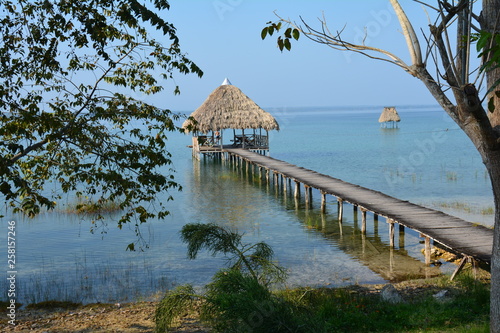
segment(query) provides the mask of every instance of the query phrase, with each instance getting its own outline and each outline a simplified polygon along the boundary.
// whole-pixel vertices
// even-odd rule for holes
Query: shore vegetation
[[[490,292],[488,279],[477,279],[468,273],[463,273],[453,282],[446,277],[404,283],[394,289],[398,300],[384,296],[384,287],[354,285],[346,288],[302,288],[292,289],[282,288],[285,269],[277,265],[272,256],[272,250],[267,244],[249,245],[242,243],[241,235],[215,225],[190,224],[184,227],[181,233],[184,241],[188,243],[189,258],[194,259],[200,250],[205,249],[214,254],[228,254],[228,267],[220,270],[201,293],[188,284],[168,292],[159,303],[155,314],[156,332],[166,332],[175,327],[179,319],[198,310],[200,320],[214,332],[421,332],[489,332],[489,296]],[[264,270],[266,266],[272,270]]]

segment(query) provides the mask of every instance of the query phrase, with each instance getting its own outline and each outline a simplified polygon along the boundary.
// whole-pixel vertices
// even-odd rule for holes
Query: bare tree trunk
[[[483,0],[482,4],[481,23],[481,29],[494,34],[500,33],[500,0]],[[495,107],[494,112],[487,112],[493,127],[498,128],[500,125],[500,97],[496,96],[495,92],[500,92],[499,85],[489,94],[487,102],[493,101]],[[499,78],[500,80],[500,67],[486,72],[487,80],[487,87],[492,87]],[[486,61],[489,60],[488,55],[482,60]]]
[[[500,256],[498,255],[500,252],[500,229],[499,225],[500,219],[500,151],[491,151],[485,159],[485,164],[490,176],[493,190],[495,206],[495,225],[493,247],[492,251],[491,270],[490,319],[490,332],[500,333]]]

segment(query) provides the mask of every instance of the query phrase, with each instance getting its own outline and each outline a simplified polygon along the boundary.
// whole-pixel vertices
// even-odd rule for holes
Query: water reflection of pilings
[[[388,240],[384,240],[379,233],[380,228],[378,215],[369,212],[361,207],[353,206],[352,215],[345,211],[343,199],[337,199],[335,211],[329,213],[327,208],[331,205],[326,202],[326,193],[319,191],[322,200],[318,203],[313,201],[313,189],[306,185],[301,188],[301,184],[277,172],[256,165],[240,158],[229,158],[228,162],[231,169],[237,172],[240,177],[266,191],[270,195],[281,201],[285,207],[303,221],[305,227],[316,231],[329,241],[354,259],[365,265],[385,279],[391,281],[399,281],[414,278],[419,278],[436,276],[442,274],[438,267],[431,267],[427,255],[424,263],[410,256],[405,248],[405,227],[400,225],[397,234],[395,229],[396,223],[390,219],[386,219]],[[373,217],[370,232],[367,224],[367,212]],[[425,248],[430,254],[430,242],[426,242]]]

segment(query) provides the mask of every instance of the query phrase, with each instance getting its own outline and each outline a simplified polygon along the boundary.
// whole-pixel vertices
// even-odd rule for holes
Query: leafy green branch
[[[277,41],[277,45],[280,51],[283,51],[283,49],[290,51],[292,46],[291,42],[292,38],[296,40],[300,39],[300,31],[296,28],[288,27],[284,32],[282,36],[278,36]],[[275,22],[270,21],[267,22],[268,26],[264,27],[261,32],[261,38],[264,40],[268,35],[271,36],[273,35],[275,31],[278,32],[282,29],[282,22],[275,23]]]
[[[71,0],[58,2],[17,0],[0,2],[0,37],[2,41],[0,51],[0,191],[13,212],[21,212],[31,217],[36,216],[43,208],[51,210],[64,193],[96,197],[95,205],[116,199],[121,207],[127,207],[117,226],[134,220],[140,224],[151,218],[164,218],[169,210],[158,199],[158,194],[181,188],[174,180],[172,168],[165,169],[171,162],[171,156],[167,149],[168,133],[180,130],[173,122],[178,116],[170,111],[128,96],[134,93],[155,94],[163,91],[163,81],[173,79],[175,74],[192,74],[202,77],[203,71],[182,52],[175,27],[161,17],[170,6],[166,0],[133,1],[113,0]],[[55,192],[45,191],[45,185],[50,182],[58,183],[59,187]],[[160,206],[158,211],[150,209],[156,201]],[[141,128],[131,125],[132,121],[144,124]],[[180,93],[177,85],[172,93]]]

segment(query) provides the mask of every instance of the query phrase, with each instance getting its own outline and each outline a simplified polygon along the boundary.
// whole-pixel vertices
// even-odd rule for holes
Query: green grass
[[[397,304],[389,303],[381,299],[380,294],[375,288],[356,285],[344,288],[301,288],[276,291],[272,292],[255,280],[236,271],[225,270],[218,273],[207,293],[201,299],[201,319],[207,326],[212,327],[213,332],[302,332],[306,333],[351,332],[489,332],[489,283],[478,281],[463,273],[458,277],[456,282],[450,282],[445,278],[398,284],[405,302]],[[449,291],[445,300],[437,300],[433,295],[444,289]],[[161,302],[166,305],[167,298]],[[172,308],[168,305],[164,311]],[[157,316],[162,312],[158,311]]]
[[[445,287],[453,295],[445,302],[436,300],[430,292],[401,304],[393,304],[382,301],[378,294],[369,294],[348,289],[329,289],[291,290],[280,294],[292,308],[301,310],[296,313],[305,327],[310,321],[316,324],[315,330],[304,329],[303,332],[446,332],[489,332],[489,291],[487,285],[470,279],[463,279],[457,284],[451,284]]]
[[[48,310],[53,309],[73,309],[77,308],[83,304],[80,303],[76,303],[68,301],[43,301],[45,302],[41,302],[27,305],[26,309],[44,309]]]

